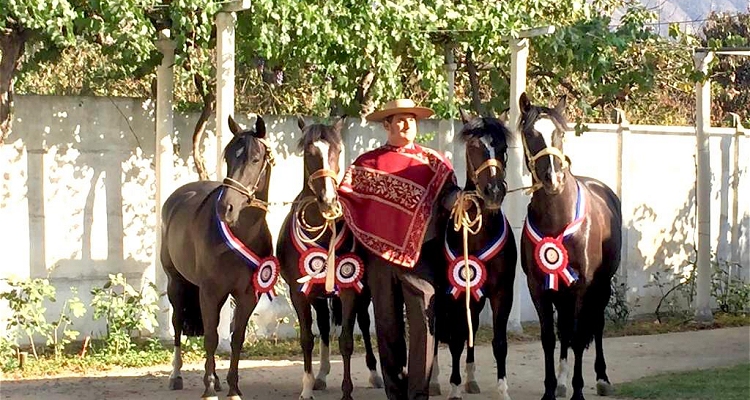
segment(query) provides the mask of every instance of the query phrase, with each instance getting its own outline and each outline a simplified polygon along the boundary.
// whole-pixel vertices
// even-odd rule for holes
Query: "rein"
[[[471,283],[469,266],[468,239],[468,234],[476,235],[480,230],[483,222],[479,200],[481,196],[475,191],[463,191],[458,194],[458,197],[451,211],[450,218],[453,219],[454,231],[462,230],[463,242],[464,273],[465,277],[466,299],[466,306],[468,330],[468,347],[473,347],[473,331],[470,304],[471,292]],[[472,208],[476,208],[476,215],[472,218],[469,212]]]
[[[329,293],[334,291],[335,279],[335,251],[336,245],[335,240],[337,235],[336,220],[343,216],[343,210],[340,201],[337,199],[331,211],[321,212],[322,217],[326,220],[323,224],[316,226],[311,225],[307,220],[306,215],[307,208],[316,201],[315,196],[308,196],[298,201],[298,206],[295,212],[295,217],[299,223],[296,226],[298,230],[306,230],[316,235],[313,239],[301,239],[309,244],[314,244],[330,229],[332,235],[329,244],[326,271],[325,291]],[[329,169],[320,169],[311,174],[308,180],[308,186],[314,191],[312,182],[317,179],[329,178],[333,179],[334,186],[338,186],[337,178],[337,174],[333,171]],[[310,275],[298,278],[297,283],[305,283],[314,277]],[[307,235],[298,235],[303,238]]]

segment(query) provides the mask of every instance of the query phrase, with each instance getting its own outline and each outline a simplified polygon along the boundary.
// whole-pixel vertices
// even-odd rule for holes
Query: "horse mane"
[[[322,140],[329,144],[331,148],[340,151],[342,144],[342,138],[340,132],[332,126],[318,123],[316,124],[309,125],[304,128],[305,135],[301,137],[298,143],[298,150],[302,151],[313,143]]]
[[[564,131],[566,130],[567,124],[566,118],[559,112],[556,109],[543,106],[536,106],[532,105],[525,115],[521,122],[521,132],[526,132],[533,128],[534,123],[535,123],[541,114],[548,114],[558,127]]]
[[[508,143],[511,135],[510,131],[500,119],[493,117],[488,117],[476,117],[465,123],[459,134],[461,139],[465,142],[472,138],[490,137],[493,143]]]

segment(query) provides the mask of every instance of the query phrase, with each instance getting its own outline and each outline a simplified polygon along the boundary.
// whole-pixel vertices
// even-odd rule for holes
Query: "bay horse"
[[[465,192],[476,193],[475,213],[480,211],[481,225],[476,227],[476,233],[468,236],[472,289],[470,305],[474,337],[479,327],[479,316],[488,298],[493,314],[493,351],[497,366],[497,389],[501,399],[509,400],[506,370],[507,342],[507,324],[512,305],[517,255],[516,243],[513,232],[501,208],[507,189],[505,181],[508,143],[510,132],[501,121],[493,117],[470,117],[461,110],[461,115],[464,125],[458,137],[465,143],[466,171]],[[448,344],[452,356],[451,389],[448,399],[461,399],[460,357],[468,337],[468,328],[465,298],[465,281],[462,232],[449,225],[445,232],[444,249],[445,259],[449,264],[447,271],[447,288],[451,293],[440,291],[439,305],[442,310],[438,314],[438,340]],[[466,369],[467,378],[466,389],[467,393],[481,393],[475,377],[474,346],[467,348]],[[431,393],[439,393],[439,384],[434,378]],[[437,357],[434,358],[433,377],[437,378]]]
[[[222,389],[215,371],[215,354],[218,343],[218,327],[220,310],[230,294],[235,299],[234,326],[231,341],[231,360],[227,378],[229,399],[239,400],[242,394],[238,386],[238,365],[248,320],[256,306],[260,295],[266,293],[270,295],[277,277],[277,264],[273,256],[272,237],[265,219],[273,157],[271,150],[264,140],[266,129],[263,119],[258,116],[253,130],[243,130],[230,115],[228,121],[229,127],[234,136],[224,149],[224,160],[227,165],[227,174],[223,181],[201,181],[189,183],[175,190],[166,200],[162,208],[161,264],[168,278],[167,294],[173,309],[174,347],[173,370],[169,379],[169,389],[182,389],[181,335],[203,336],[206,354],[203,399],[217,399],[216,392]]]
[[[594,339],[596,348],[595,369],[598,395],[609,395],[614,391],[607,375],[602,343],[605,319],[604,312],[611,294],[611,279],[619,267],[621,256],[621,205],[618,197],[607,185],[593,178],[573,175],[569,168],[569,159],[563,154],[563,139],[567,124],[564,114],[565,100],[564,96],[554,108],[532,105],[524,92],[519,99],[521,114],[519,125],[525,152],[525,163],[533,178],[532,194],[521,241],[522,267],[527,276],[527,284],[540,321],[542,343],[545,361],[544,400],[550,400],[567,394],[566,385],[569,371],[567,361],[568,347],[572,348],[575,358],[572,382],[572,400],[584,400],[583,391],[582,360],[584,351]],[[554,356],[555,340],[553,306],[557,313],[558,337],[561,344],[559,364],[559,376],[555,376]]]
[[[341,326],[339,345],[344,362],[344,375],[342,383],[343,400],[352,399],[353,386],[350,363],[354,345],[353,333],[355,319],[360,325],[366,350],[366,364],[370,372],[370,383],[375,387],[382,387],[382,380],[376,370],[377,363],[372,347],[369,327],[370,321],[368,309],[371,299],[364,275],[364,267],[360,259],[353,252],[354,236],[345,228],[336,191],[343,145],[340,133],[346,117],[341,117],[332,125],[317,124],[305,125],[303,118],[298,118],[298,125],[303,134],[298,145],[303,154],[304,174],[303,187],[295,199],[294,205],[286,217],[279,233],[276,250],[281,267],[281,275],[290,287],[290,297],[298,318],[300,329],[300,342],[304,359],[303,387],[300,399],[313,399],[313,390],[326,389],[326,378],[330,370],[330,352],[331,312],[334,323]],[[331,240],[335,242],[338,296],[326,292],[324,286],[328,253],[328,245]],[[320,370],[315,378],[312,373],[312,354],[314,347],[311,308],[315,310],[321,339],[320,358]],[[329,221],[336,224],[336,238],[331,238],[332,234],[326,225]],[[342,284],[342,279],[349,283]]]

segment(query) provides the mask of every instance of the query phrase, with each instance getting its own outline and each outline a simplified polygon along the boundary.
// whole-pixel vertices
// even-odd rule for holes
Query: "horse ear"
[[[459,112],[463,123],[466,124],[471,120],[471,117],[466,112],[463,108],[459,108]]]
[[[499,120],[505,124],[507,124],[509,121],[509,112],[510,108],[505,108],[500,114],[498,118]]]
[[[345,113],[344,115],[340,116],[334,124],[333,127],[340,135],[346,120],[347,116]]]
[[[256,119],[254,136],[261,139],[265,138],[266,134],[266,127],[265,123],[263,119],[259,114]]]
[[[559,99],[557,104],[554,108],[559,114],[563,114],[565,110],[567,104],[566,97],[565,95],[561,95]]]
[[[520,109],[522,113],[524,113],[528,112],[531,108],[531,104],[527,96],[526,92],[524,92],[520,95],[519,102],[519,109]]]
[[[243,130],[239,125],[233,118],[231,115],[228,118],[228,123],[230,130],[234,135],[239,136],[243,131]]]
[[[301,115],[297,115],[297,123],[300,130],[304,130],[305,124],[305,122]]]

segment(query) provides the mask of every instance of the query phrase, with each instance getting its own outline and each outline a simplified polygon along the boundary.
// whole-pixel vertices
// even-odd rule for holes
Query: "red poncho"
[[[436,198],[447,179],[453,176],[453,170],[448,160],[433,150],[416,145],[410,149],[386,145],[359,156],[348,169],[338,191],[343,207],[346,222],[359,242],[372,252],[395,264],[410,268],[417,262]]]

